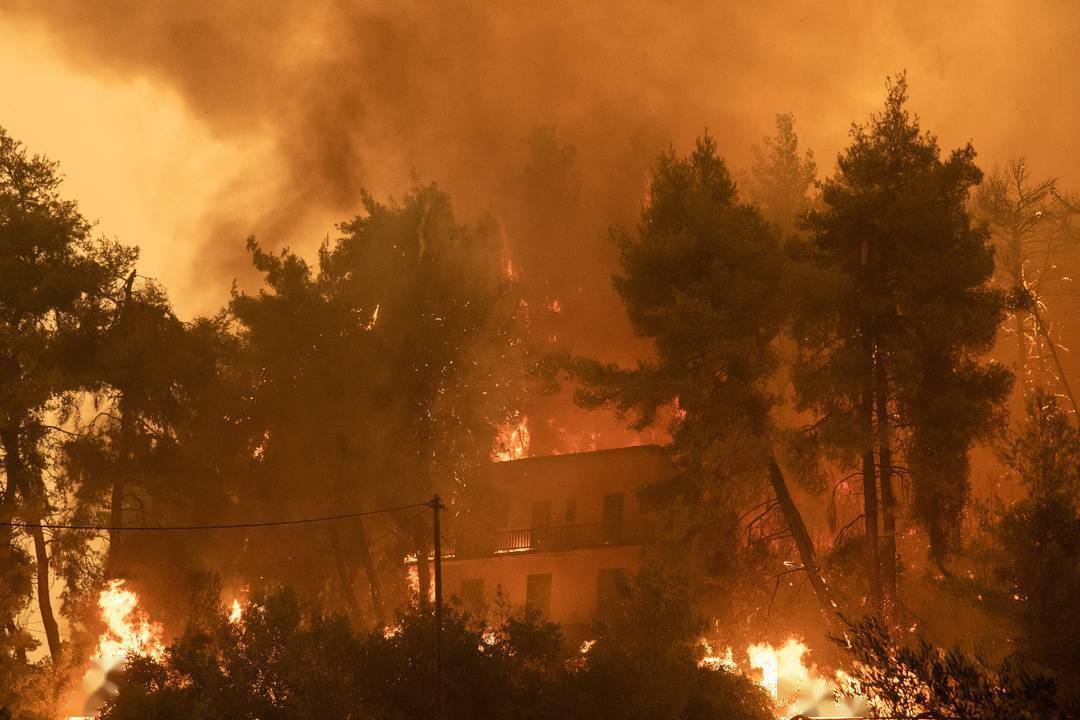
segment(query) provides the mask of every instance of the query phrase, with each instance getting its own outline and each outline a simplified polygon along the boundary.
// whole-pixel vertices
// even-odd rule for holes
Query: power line
[[[111,532],[145,531],[155,532],[192,531],[259,528],[301,525],[364,517],[422,507],[431,507],[431,502],[425,502],[374,510],[289,520],[280,520],[256,522],[162,526],[120,526],[77,524],[5,522],[12,528],[33,529],[106,531]]]
[[[371,550],[378,544],[389,537],[396,534],[401,530],[413,524],[418,519],[424,515],[423,510],[413,515],[407,520],[401,523],[399,527],[392,528],[372,541],[367,545],[367,549]],[[426,508],[430,507],[430,503],[420,503],[420,505]]]

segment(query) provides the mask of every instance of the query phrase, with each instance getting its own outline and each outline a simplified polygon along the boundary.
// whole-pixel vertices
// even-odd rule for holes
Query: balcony
[[[460,559],[537,552],[561,551],[617,545],[632,545],[649,543],[654,539],[655,533],[652,523],[644,519],[637,519],[627,521],[546,527],[502,531],[482,537],[468,538],[449,538],[444,542],[443,557]]]

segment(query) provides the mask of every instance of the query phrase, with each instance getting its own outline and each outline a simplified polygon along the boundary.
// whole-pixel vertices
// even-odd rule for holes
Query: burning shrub
[[[744,676],[720,667],[711,669],[702,665],[700,637],[705,625],[696,616],[689,588],[683,580],[655,566],[646,566],[629,582],[621,606],[599,627],[597,640],[589,649],[584,663],[571,679],[576,708],[569,716],[585,718],[691,720],[702,718],[722,718],[734,720],[767,720],[773,717],[771,701],[763,689]]]
[[[964,718],[970,720],[1052,720],[1078,717],[1078,708],[1063,708],[1058,700],[1056,682],[1050,677],[1033,674],[1022,666],[1006,661],[996,669],[955,649],[945,651],[920,638],[913,646],[900,645],[894,641],[885,625],[872,617],[849,625],[844,637],[834,639],[850,651],[854,658],[852,679],[859,692],[872,703],[881,717],[901,717]]]
[[[436,716],[434,620],[430,612],[414,608],[400,617],[392,629],[356,634],[344,617],[302,607],[295,592],[282,590],[255,597],[238,615],[215,599],[198,603],[185,631],[160,657],[131,657],[117,696],[103,709],[101,720],[254,718],[419,720]],[[573,720],[600,717],[668,720],[722,717],[737,720],[764,720],[770,717],[766,695],[745,677],[698,667],[695,636],[683,622],[661,628],[640,624],[640,613],[632,612],[604,632],[586,655],[565,653],[560,628],[531,612],[510,616],[495,627],[485,628],[466,613],[449,607],[444,615],[443,636],[446,717],[527,720]],[[680,617],[687,608],[676,604],[657,616]]]

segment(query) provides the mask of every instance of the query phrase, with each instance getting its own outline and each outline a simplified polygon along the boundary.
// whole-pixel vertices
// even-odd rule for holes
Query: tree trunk
[[[61,648],[58,627],[52,608],[49,590],[49,563],[43,530],[39,527],[30,529],[30,533],[34,540],[37,576],[37,591],[39,608],[47,638],[50,654],[54,660],[58,659]],[[14,493],[17,489],[22,495],[24,503],[28,503],[32,497],[29,480],[21,451],[19,432],[17,428],[7,428],[0,433],[0,442],[3,446],[5,457],[5,467],[8,485],[5,494],[5,504],[11,503],[11,516],[14,516]],[[41,516],[36,514],[30,521],[36,523],[41,522]],[[12,537],[10,529],[7,533],[10,545]]]
[[[126,488],[126,479],[131,468],[132,425],[133,421],[130,410],[124,401],[122,394],[119,402],[120,420],[120,441],[118,451],[118,472],[112,487],[110,505],[110,526],[116,528],[123,527],[123,505]],[[110,531],[108,556],[106,561],[105,576],[107,580],[124,574],[119,568],[122,557],[122,531]]]
[[[1014,318],[1014,331],[1017,337],[1018,363],[1018,369],[1021,380],[1021,387],[1022,397],[1025,407],[1029,393],[1029,381],[1027,369],[1028,359],[1028,350],[1024,319],[1024,311],[1017,309]]]
[[[329,538],[336,569],[343,596],[357,626],[361,626],[363,615],[355,594],[350,573],[343,554],[336,527],[330,526],[329,531]]]
[[[882,574],[884,618],[887,622],[895,610],[897,599],[897,560],[895,507],[896,503],[892,479],[891,456],[891,432],[888,411],[888,378],[879,355],[875,367],[876,375],[875,390],[876,394],[878,455],[881,492],[882,526]]]
[[[1080,409],[1077,404],[1058,354],[1056,344],[1049,336],[1049,332],[1043,322],[1037,306],[1035,305],[1032,312],[1034,323],[1038,332],[1043,338],[1047,345],[1052,357],[1059,380],[1063,387],[1073,409],[1074,417],[1077,422],[1080,423]]]
[[[123,526],[123,498],[125,490],[125,483],[122,476],[123,470],[121,476],[114,481],[111,494],[110,516],[109,527],[118,528]],[[105,570],[105,580],[116,578],[122,574],[118,571],[122,532],[110,530],[108,554]]]
[[[15,485],[10,474],[10,470],[6,468],[6,483],[0,503],[0,572],[6,574],[14,570],[14,566],[18,561],[15,551],[13,527],[9,524],[15,517]],[[17,594],[21,589],[9,585],[0,587],[0,607],[15,607],[7,601],[9,596]],[[8,615],[1,619],[9,635],[13,637],[17,634],[18,628],[13,615]],[[25,650],[20,648],[16,656],[25,661]],[[5,437],[3,444],[7,447],[7,442]]]
[[[43,530],[40,526],[30,529],[34,541],[37,571],[37,592],[39,608],[45,631],[50,654],[55,662],[60,658],[61,646],[58,625],[53,613],[50,592],[49,569],[49,560]]]
[[[872,614],[882,617],[882,597],[880,575],[880,561],[878,503],[873,437],[874,433],[873,422],[874,407],[873,384],[874,360],[873,341],[864,329],[864,347],[866,366],[863,376],[860,415],[865,444],[862,460],[865,535],[867,546],[866,558],[871,610]]]
[[[357,518],[358,530],[357,536],[359,543],[359,551],[361,562],[367,578],[372,607],[376,620],[380,627],[386,624],[386,615],[381,593],[381,589],[377,569],[372,558],[365,526],[362,518]]]
[[[769,461],[769,477],[786,523],[793,537],[805,571],[817,598],[827,626],[831,626],[838,609],[818,566],[813,543],[801,514],[790,493],[783,473],[776,460],[774,455],[770,454]]]

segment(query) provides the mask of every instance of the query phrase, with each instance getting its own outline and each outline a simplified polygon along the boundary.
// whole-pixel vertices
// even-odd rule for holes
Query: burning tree
[[[32,594],[30,583],[36,575],[36,595],[50,655],[59,664],[62,647],[50,593],[50,539],[39,525],[65,506],[65,498],[51,491],[44,474],[57,419],[64,420],[74,411],[74,397],[85,381],[87,339],[101,314],[113,310],[113,289],[130,272],[136,251],[92,236],[90,224],[81,216],[75,203],[62,198],[58,191],[61,178],[54,163],[38,155],[32,156],[17,142],[0,129],[0,443],[3,453],[4,486],[0,495],[0,573],[5,579],[0,585],[0,647],[7,661],[25,662],[26,651],[36,643],[27,642],[17,619]],[[14,521],[28,524],[24,532],[32,543],[35,570],[27,568],[28,558],[14,529],[8,523]]]
[[[896,642],[885,625],[878,618],[869,617],[850,625],[845,633],[834,640],[854,658],[851,691],[855,689],[872,703],[877,716],[899,718],[970,718],[974,720],[1063,720],[1076,717],[1077,710],[1060,702],[1055,681],[1007,661],[997,667],[966,655],[957,648],[946,651],[933,646],[920,637],[914,645],[904,645]]]
[[[341,235],[321,248],[316,269],[291,252],[268,253],[252,240],[249,245],[256,268],[265,275],[266,287],[256,295],[236,293],[229,307],[241,336],[240,362],[252,387],[242,413],[252,420],[256,441],[248,506],[322,514],[344,507],[366,509],[416,503],[437,490],[452,498],[464,492],[463,469],[486,461],[500,428],[517,414],[527,366],[513,284],[502,271],[497,235],[490,224],[466,226],[455,221],[448,197],[433,186],[415,188],[398,202],[382,203],[365,194],[362,214],[339,226]],[[401,556],[408,552],[425,559],[430,548],[426,513],[398,514],[377,536],[359,521],[331,526],[325,534],[279,534],[248,559],[248,576],[286,578],[300,587],[319,588],[343,599],[357,620],[366,616],[353,590],[354,567],[363,567],[371,600],[371,616],[382,624],[387,618],[380,577],[391,569],[399,573]],[[420,602],[428,598],[428,563],[418,562]],[[325,547],[330,566],[311,562]],[[336,591],[326,587],[326,577],[336,577]]]

